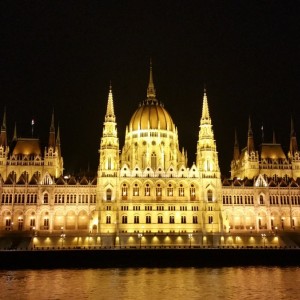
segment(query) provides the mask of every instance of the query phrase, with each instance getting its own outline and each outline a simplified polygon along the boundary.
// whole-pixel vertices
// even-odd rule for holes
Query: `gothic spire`
[[[150,99],[154,99],[156,98],[156,94],[153,81],[152,66],[152,61],[150,58],[150,69],[149,82],[147,90],[147,99],[152,98]]]
[[[55,134],[54,117],[54,110],[53,110],[51,118],[51,121],[49,133],[49,138],[48,145],[49,147],[53,147],[54,149],[55,145]]]
[[[14,130],[13,137],[13,141],[16,141],[17,139],[17,126],[15,121]]]
[[[60,134],[60,130],[59,123],[57,129],[56,141],[56,145],[59,157],[61,156],[61,147]]]
[[[276,139],[275,130],[273,130],[273,144],[276,144]]]
[[[234,160],[238,160],[240,155],[239,145],[237,136],[237,132],[235,128],[235,136],[234,149],[233,158]]]
[[[2,123],[1,130],[6,130],[6,108],[4,108],[3,119]]]
[[[54,118],[54,110],[53,108],[52,115],[50,128],[50,132],[55,131]]]
[[[114,105],[113,100],[112,87],[111,83],[110,83],[108,99],[107,105],[107,109],[105,117],[105,122],[115,122],[116,120],[114,112]]]
[[[291,124],[290,141],[290,153],[293,155],[297,150],[298,152],[298,147],[297,143],[296,134],[294,127],[294,122],[292,116],[291,119]]]
[[[206,88],[204,88],[204,92],[203,101],[202,110],[201,125],[206,124],[211,124],[211,119],[209,113],[208,102],[206,92]]]
[[[251,119],[249,115],[248,126],[248,134],[247,145],[247,149],[249,154],[253,151],[255,150],[254,145],[253,133],[251,123]]]
[[[5,107],[3,115],[3,119],[1,128],[0,139],[0,145],[4,147],[8,146],[7,145],[7,140],[6,123],[6,109]]]

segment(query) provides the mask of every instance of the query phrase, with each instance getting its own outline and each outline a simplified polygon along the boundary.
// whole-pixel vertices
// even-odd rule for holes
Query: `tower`
[[[56,177],[57,178],[62,175],[63,171],[63,160],[61,156],[60,141],[60,135],[59,130],[58,128],[57,135],[57,139],[55,136],[55,129],[54,120],[55,122],[54,110],[53,110],[51,118],[51,120],[49,132],[48,147],[45,148],[45,157],[44,155],[45,163],[45,172],[47,172],[52,176]]]
[[[212,124],[209,112],[208,102],[206,93],[206,89],[204,89],[204,93],[202,109],[202,114],[200,124],[199,136],[197,146],[197,154],[196,163],[199,173],[199,179],[201,194],[200,200],[202,205],[202,213],[203,230],[208,232],[221,231],[223,230],[223,225],[221,212],[222,204],[222,188],[220,172],[218,160],[218,155],[212,127]]]
[[[112,89],[111,85],[110,85],[106,111],[99,153],[100,153],[97,188],[97,208],[99,213],[98,216],[98,232],[117,232],[117,229],[114,224],[117,224],[118,218],[117,207],[119,180],[119,141],[117,133],[117,128],[116,117],[114,111],[114,107]],[[111,210],[111,215],[105,215],[104,213],[105,208]],[[102,220],[106,217],[106,221]],[[100,228],[100,224],[102,224],[102,228]]]

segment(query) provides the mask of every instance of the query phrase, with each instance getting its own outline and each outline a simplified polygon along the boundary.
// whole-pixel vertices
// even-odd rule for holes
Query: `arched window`
[[[48,204],[48,193],[45,193],[43,199],[43,204]]]
[[[179,191],[178,190],[179,194],[179,197],[183,197],[184,195],[184,188],[182,184],[180,184]]]
[[[111,216],[106,216],[106,224],[111,224]]]
[[[208,202],[212,202],[213,200],[213,194],[212,190],[208,190],[207,193],[207,200]]]
[[[122,192],[121,196],[122,198],[122,200],[127,200],[128,194],[128,187],[126,183],[124,183],[121,188]]]
[[[148,184],[146,184],[145,189],[145,196],[150,196],[150,185]]]
[[[139,196],[139,188],[138,184],[135,184],[133,188],[133,195],[135,196]]]
[[[190,195],[191,199],[195,199],[195,188],[193,184],[190,186]]]
[[[259,200],[259,204],[262,205],[264,204],[264,199],[263,195],[260,195]]]
[[[169,184],[167,188],[167,195],[169,196],[173,196],[173,188],[171,184]]]
[[[106,199],[107,201],[111,201],[112,199],[112,193],[111,189],[107,189],[106,194]]]

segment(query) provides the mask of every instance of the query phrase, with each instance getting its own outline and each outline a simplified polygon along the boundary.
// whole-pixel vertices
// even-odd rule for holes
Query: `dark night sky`
[[[88,165],[96,171],[98,163],[98,152],[108,93],[109,82],[112,81],[120,144],[124,143],[125,128],[138,105],[146,96],[150,55],[153,61],[154,80],[158,98],[170,113],[179,131],[180,145],[188,150],[190,166],[194,160],[199,128],[204,82],[208,90],[208,97],[222,173],[228,175],[233,149],[234,128],[237,128],[240,146],[244,147],[246,142],[248,118],[251,114],[256,143],[261,141],[261,124],[264,123],[265,141],[271,141],[273,128],[278,140],[286,148],[288,144],[291,113],[295,119],[296,132],[300,132],[300,3],[296,1],[109,1],[0,1],[0,108],[1,118],[6,105],[8,131],[10,138],[16,121],[19,136],[30,136],[30,121],[33,116],[36,121],[36,133],[43,141],[47,141],[52,109],[61,128],[62,150],[66,172],[86,170]]]

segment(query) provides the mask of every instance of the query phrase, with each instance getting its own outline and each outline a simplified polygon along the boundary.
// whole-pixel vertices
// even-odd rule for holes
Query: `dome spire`
[[[153,81],[152,68],[152,61],[150,58],[150,69],[149,82],[147,90],[147,96],[148,100],[150,98],[156,98],[156,94]]]

